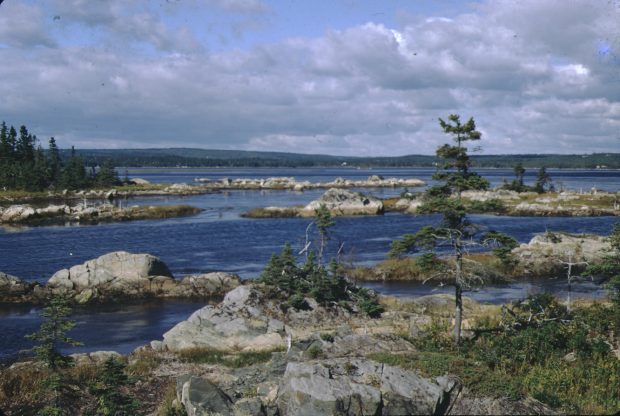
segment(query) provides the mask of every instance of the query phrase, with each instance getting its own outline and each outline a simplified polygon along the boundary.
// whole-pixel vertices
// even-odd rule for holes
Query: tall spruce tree
[[[392,243],[390,255],[397,256],[404,253],[422,251],[427,253],[434,258],[434,251],[440,246],[448,246],[454,259],[451,267],[439,262],[430,262],[436,277],[447,281],[455,287],[455,318],[454,337],[457,344],[461,342],[461,331],[463,316],[463,291],[483,281],[476,273],[464,267],[463,257],[469,244],[473,244],[473,238],[480,230],[467,219],[467,211],[461,200],[462,191],[487,189],[489,185],[488,181],[470,170],[471,165],[466,142],[480,140],[481,134],[476,128],[473,117],[462,125],[459,115],[451,114],[447,122],[440,118],[439,123],[444,132],[452,136],[456,145],[446,144],[437,149],[436,154],[439,159],[438,170],[432,178],[443,183],[428,189],[424,196],[424,202],[417,211],[421,213],[438,213],[442,215],[442,220],[439,226],[426,226],[414,234],[406,234]],[[426,264],[430,256],[422,257]]]
[[[47,152],[49,174],[48,175],[51,187],[56,187],[60,184],[62,171],[62,163],[59,149],[57,145],[54,137],[50,137],[48,144],[48,154]]]

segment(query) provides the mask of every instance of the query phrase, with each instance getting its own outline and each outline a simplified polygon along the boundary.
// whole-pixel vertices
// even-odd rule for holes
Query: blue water
[[[285,242],[290,242],[297,251],[305,244],[305,231],[310,221],[306,219],[243,219],[239,214],[252,208],[272,205],[281,206],[305,204],[322,194],[323,190],[312,190],[301,193],[290,191],[229,191],[189,197],[164,197],[135,199],[123,203],[156,204],[186,203],[205,209],[200,215],[184,218],[86,226],[55,226],[24,228],[0,228],[0,270],[30,281],[45,282],[54,272],[116,250],[153,254],[160,257],[177,277],[193,273],[224,271],[236,273],[245,278],[256,278],[273,252],[279,252]],[[203,304],[180,302],[160,302],[143,305],[115,305],[79,311],[75,318],[79,322],[73,336],[85,343],[81,351],[114,350],[125,353],[153,339],[160,339],[162,334]],[[344,243],[344,261],[360,264],[371,264],[384,259],[391,242],[403,234],[437,222],[438,216],[412,216],[390,214],[383,216],[351,218],[337,218],[328,252],[334,252]],[[433,171],[404,169],[360,171],[349,169],[313,170],[240,169],[236,170],[212,170],[189,174],[184,170],[162,173],[140,172],[139,176],[156,182],[180,182],[193,180],[194,176],[249,177],[294,176],[300,180],[330,180],[338,176],[360,179],[372,174],[429,179]],[[584,233],[607,234],[618,218],[610,217],[581,218],[499,217],[488,215],[471,215],[472,221],[484,227],[505,232],[522,242],[528,241],[534,234],[550,230]],[[18,351],[29,346],[22,336],[35,330],[40,323],[37,308],[20,306],[0,308],[0,332],[6,335],[0,338],[0,359],[15,358]],[[549,290],[563,297],[564,283],[559,279],[551,282],[518,282],[511,284],[488,286],[481,291],[467,294],[481,301],[495,303],[521,298],[531,292]],[[561,179],[575,189],[596,187],[600,189],[618,190],[620,183],[620,171],[562,171]],[[400,296],[415,296],[445,291],[433,285],[391,284],[367,284],[380,292]],[[573,297],[603,297],[601,288],[591,283],[581,283],[574,288]],[[400,189],[378,188],[363,191],[382,197],[397,195]],[[502,175],[510,179],[511,171],[490,170],[484,172],[492,181],[501,182]]]

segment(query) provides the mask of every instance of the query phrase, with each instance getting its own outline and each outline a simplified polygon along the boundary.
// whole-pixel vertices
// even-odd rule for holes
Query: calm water
[[[206,209],[198,216],[161,221],[145,221],[87,226],[61,226],[8,229],[0,229],[0,270],[27,280],[45,282],[54,272],[116,250],[149,253],[159,256],[177,277],[187,274],[214,271],[226,271],[240,274],[243,278],[253,278],[259,274],[272,253],[280,251],[284,242],[290,242],[296,250],[303,246],[308,219],[269,219],[255,220],[239,218],[239,214],[252,208],[273,205],[284,206],[305,204],[322,194],[322,189],[300,193],[289,191],[232,191],[182,198],[140,198],[127,203],[152,204],[186,203]],[[73,336],[86,344],[80,350],[88,351],[108,349],[125,353],[153,339],[157,339],[177,322],[184,319],[202,304],[178,302],[110,306],[78,311],[75,319],[79,322]],[[390,214],[382,217],[338,218],[332,232],[331,251],[344,242],[345,260],[361,264],[370,264],[384,259],[391,241],[406,232],[414,232],[425,225],[438,222],[436,216],[409,216]],[[359,180],[375,173],[388,177],[418,177],[428,181],[433,170],[416,169],[364,170],[342,169],[258,169],[212,170],[199,171],[175,170],[169,173],[142,171],[129,173],[156,182],[190,182],[195,177],[254,177],[293,176],[300,180],[325,181],[340,176]],[[523,218],[474,215],[471,220],[487,228],[504,231],[524,243],[535,234],[547,230],[607,234],[618,219],[613,217],[585,218]],[[40,325],[35,307],[0,308],[0,330],[5,336],[0,339],[0,359],[13,358],[18,351],[28,347],[22,336],[33,331]],[[481,301],[496,303],[523,297],[530,293],[548,290],[563,296],[564,283],[558,280],[549,282],[524,282],[488,287],[469,295]],[[620,187],[620,171],[562,171],[551,175],[574,189],[595,187],[617,191]],[[401,296],[416,296],[450,290],[432,286],[393,284],[369,284],[379,292]],[[599,286],[583,282],[575,287],[573,296],[598,297],[604,295]],[[512,176],[509,170],[489,170],[484,173],[494,184]],[[399,189],[381,188],[363,190],[378,196],[391,196],[400,193]]]

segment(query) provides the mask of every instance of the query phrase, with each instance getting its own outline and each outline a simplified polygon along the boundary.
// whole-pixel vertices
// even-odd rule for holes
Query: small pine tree
[[[547,191],[553,191],[553,187],[551,177],[544,166],[539,169],[537,176],[536,182],[534,188],[535,191],[539,193],[543,193]]]
[[[321,204],[319,208],[315,210],[315,215],[314,222],[318,230],[320,239],[320,246],[319,250],[318,259],[319,264],[323,263],[322,262],[324,250],[330,237],[329,234],[329,228],[335,225],[335,223],[329,210],[325,204]]]
[[[75,326],[75,322],[67,318],[71,313],[67,297],[55,296],[50,300],[48,305],[41,310],[41,315],[44,319],[38,331],[25,337],[40,344],[32,348],[37,360],[43,363],[50,371],[50,375],[42,381],[42,385],[52,396],[52,403],[44,408],[41,414],[46,415],[61,415],[66,413],[68,406],[63,405],[70,394],[70,382],[66,378],[63,370],[67,368],[73,364],[73,359],[61,353],[60,348],[63,345],[76,346],[81,344],[66,335]]]
[[[131,384],[131,380],[125,372],[126,363],[111,357],[104,362],[103,367],[90,389],[91,393],[97,397],[96,415],[107,416],[122,416],[137,415],[139,404],[136,399],[122,391],[122,388]]]

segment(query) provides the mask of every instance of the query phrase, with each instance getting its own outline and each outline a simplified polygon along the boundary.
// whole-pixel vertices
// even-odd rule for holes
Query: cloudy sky
[[[25,124],[44,141],[54,135],[62,147],[94,148],[191,147],[359,155],[431,154],[445,140],[436,119],[454,113],[474,117],[484,137],[480,144],[485,154],[512,153],[569,153],[620,152],[620,0],[315,0],[5,0],[0,7],[0,119],[15,125]]]

